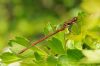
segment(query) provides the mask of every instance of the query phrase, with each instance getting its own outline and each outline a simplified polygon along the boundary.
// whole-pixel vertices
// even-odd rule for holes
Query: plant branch
[[[20,54],[24,52],[35,45],[41,42],[54,35],[64,30],[66,30],[64,29],[71,25],[77,21],[77,17],[75,17],[73,18],[67,22],[64,22],[63,26],[59,29],[58,29],[54,32],[44,37],[39,40],[38,40],[35,42],[29,47],[21,50],[18,54]]]

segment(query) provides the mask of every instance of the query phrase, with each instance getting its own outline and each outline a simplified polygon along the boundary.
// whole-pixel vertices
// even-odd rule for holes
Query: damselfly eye
[[[77,17],[75,17],[72,19],[72,23],[75,23],[73,22],[77,21]]]
[[[75,20],[73,21],[77,21],[77,17],[72,18]]]
[[[66,28],[66,27],[71,25],[77,21],[77,17],[75,17],[72,19],[67,23],[68,22],[64,22],[63,27]]]
[[[71,21],[66,24],[69,25],[70,25],[76,22],[77,21],[77,17],[75,17],[71,20],[69,20]]]

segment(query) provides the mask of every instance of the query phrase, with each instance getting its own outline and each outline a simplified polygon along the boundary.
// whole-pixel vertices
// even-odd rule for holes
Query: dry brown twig
[[[54,32],[44,37],[39,40],[35,41],[29,48],[22,49],[18,54],[21,54],[30,48],[37,44],[41,42],[54,35],[57,34],[57,33],[62,31],[66,29],[64,28],[66,28],[71,25],[77,21],[77,17],[75,17],[73,18],[67,22],[64,22],[63,26],[59,29],[58,29]]]

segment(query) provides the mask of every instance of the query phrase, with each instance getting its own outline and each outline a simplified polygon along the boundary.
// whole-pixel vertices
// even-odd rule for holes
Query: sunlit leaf
[[[81,26],[80,28],[77,24],[73,24],[72,29],[71,27],[71,32],[76,35],[79,35],[81,32]]]
[[[51,38],[53,39],[48,41],[51,43],[47,45],[52,49],[50,50],[54,50],[52,51],[58,54],[60,54],[64,53],[64,49],[61,42],[57,39],[55,38]]]
[[[44,29],[44,34],[47,34],[53,32],[53,28],[49,22]]]
[[[47,61],[48,66],[56,66],[57,64],[57,59],[52,56],[48,56]]]
[[[58,59],[59,64],[62,66],[78,66],[78,62],[74,62],[76,61],[73,62],[72,58],[71,60],[67,55],[61,55]]]
[[[6,52],[2,54],[1,53],[0,57],[2,60],[2,62],[7,63],[8,63],[14,62],[20,60],[20,58],[15,55],[14,54],[9,52]]]
[[[81,50],[75,49],[69,49],[68,48],[67,53],[68,58],[69,58],[74,61],[78,61],[85,57]]]
[[[24,38],[20,37],[16,37],[16,39],[14,40],[10,40],[8,44],[11,46],[12,46],[12,42],[15,42],[23,46],[28,47],[30,45],[28,40]]]
[[[42,57],[36,52],[34,52],[35,59],[38,61],[42,60]]]

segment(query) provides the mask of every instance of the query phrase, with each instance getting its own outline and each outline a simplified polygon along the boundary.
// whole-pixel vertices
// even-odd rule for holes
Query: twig
[[[73,18],[67,22],[64,22],[63,26],[59,29],[58,29],[54,32],[44,37],[39,40],[38,40],[32,44],[29,48],[22,49],[18,54],[20,54],[24,52],[35,45],[41,42],[54,35],[57,34],[57,33],[62,31],[66,29],[64,28],[66,28],[71,25],[77,21],[77,17],[75,17]]]

